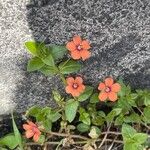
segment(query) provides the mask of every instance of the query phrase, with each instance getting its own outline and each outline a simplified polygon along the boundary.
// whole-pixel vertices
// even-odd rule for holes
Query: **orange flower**
[[[91,54],[88,50],[91,48],[89,42],[86,40],[82,40],[80,36],[74,36],[73,39],[73,41],[67,43],[66,48],[70,51],[71,55],[72,58],[76,60],[80,59],[81,57],[82,59],[83,60],[87,59],[89,58]]]
[[[27,131],[25,132],[26,138],[30,138],[33,137],[33,139],[36,143],[38,141],[41,134],[40,130],[39,130],[37,125],[30,121],[28,121],[28,124],[23,124],[23,129],[24,129]]]
[[[74,79],[73,77],[69,77],[65,80],[67,81],[66,92],[66,93],[70,94],[74,97],[78,97],[85,89],[85,86],[83,84],[83,79],[81,77],[77,77]]]
[[[105,83],[100,83],[98,89],[101,91],[99,95],[99,99],[102,101],[106,101],[104,100],[109,99],[111,101],[116,101],[118,97],[117,96],[117,92],[119,92],[121,88],[120,84],[118,83],[114,83],[114,80],[111,78],[106,78],[104,82]]]

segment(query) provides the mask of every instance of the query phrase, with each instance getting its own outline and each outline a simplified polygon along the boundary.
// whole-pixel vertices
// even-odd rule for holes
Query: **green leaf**
[[[64,62],[63,62],[59,65],[60,73],[64,74],[68,74],[76,72],[80,70],[81,66],[77,61],[72,60],[68,60]]]
[[[10,148],[10,149],[14,149],[18,146],[18,142],[15,137],[14,134],[9,134],[7,135],[2,138],[0,138],[0,145],[2,146],[6,146]],[[1,149],[1,148],[0,147],[0,149]]]
[[[58,73],[58,68],[55,66],[50,66],[44,65],[43,67],[38,70],[41,71],[44,75],[48,76],[49,75],[54,75]]]
[[[90,99],[90,103],[98,103],[99,101],[98,95],[100,95],[98,93],[94,93],[91,97]]]
[[[106,117],[106,114],[102,111],[98,111],[98,115],[104,118]]]
[[[41,110],[41,114],[42,113],[44,117],[49,118],[49,116],[50,116],[52,112],[52,108],[47,106],[45,107]]]
[[[131,99],[135,100],[138,96],[138,94],[136,93],[132,93],[130,94],[131,98]]]
[[[27,41],[29,42],[25,42],[25,47],[29,50],[27,51],[31,52],[32,55],[37,56],[39,55],[38,47],[39,43],[32,41]]]
[[[89,134],[88,134],[91,138],[96,139],[100,136],[101,132],[99,128],[95,126],[92,126]]]
[[[44,66],[44,64],[40,58],[36,57],[35,57],[30,60],[29,61],[27,67],[27,71],[31,71],[29,72],[33,71],[38,70]]]
[[[54,100],[57,102],[60,102],[62,99],[60,93],[57,91],[53,90],[52,92]]]
[[[123,124],[122,130],[122,134],[124,143],[124,150],[132,149],[135,150],[139,150],[143,149],[143,148],[142,144],[145,143],[148,137],[149,136],[144,133],[137,133],[135,129],[130,126],[126,124]]]
[[[42,57],[42,61],[47,65],[50,66],[54,66],[55,65],[54,60],[51,54],[49,54],[49,55],[43,58]]]
[[[45,140],[45,136],[44,135],[40,135],[39,139],[37,143],[42,144],[44,144]]]
[[[97,115],[98,116],[94,115],[96,116],[92,116],[92,124],[97,125],[95,126],[100,126],[104,124],[105,119],[101,116]]]
[[[145,106],[143,113],[144,117],[143,115],[143,118],[142,118],[145,123],[150,123],[150,106],[146,107]]]
[[[66,54],[67,50],[65,46],[51,45],[49,45],[48,48],[49,48],[52,55],[55,60],[60,59],[62,59],[65,54]]]
[[[140,123],[141,121],[141,119],[139,115],[135,113],[133,113],[129,116],[125,116],[124,121],[124,122],[129,123]]]
[[[115,116],[117,116],[121,113],[122,109],[120,108],[116,108],[112,110],[106,117],[106,121],[108,122],[112,122]]]
[[[122,125],[124,121],[124,115],[122,113],[116,118],[115,123],[115,125]]]
[[[86,88],[84,92],[78,97],[78,101],[82,102],[83,101],[87,100],[91,95],[93,91],[93,87],[87,86],[86,87]]]
[[[29,41],[25,43],[25,46],[28,50],[33,56],[36,56],[41,58],[47,56],[47,55],[49,52],[49,51],[44,43],[42,42]]]
[[[122,97],[123,97],[130,94],[131,92],[131,87],[128,85],[126,86],[123,81],[122,79],[119,79],[118,83],[121,85],[121,89],[118,93],[119,96]]]
[[[14,120],[13,113],[12,115],[12,119],[13,129],[15,137],[16,140],[21,150],[23,150],[22,139],[21,135],[18,129]]]
[[[141,94],[142,99],[144,99],[144,102],[145,106],[150,106],[150,90],[143,90],[142,96]]]
[[[37,122],[41,122],[45,120],[45,118],[44,118],[42,113],[41,112],[36,115],[36,120]]]
[[[80,114],[79,120],[83,122],[85,124],[90,125],[91,123],[90,115],[88,113],[84,112]]]
[[[51,112],[52,112],[51,108],[46,106],[47,107],[42,108],[44,109],[41,108],[41,110],[36,116],[36,120],[39,122],[47,120],[49,120],[50,116],[51,116]]]
[[[124,141],[126,141],[132,138],[132,137],[136,132],[137,134],[136,130],[129,125],[127,124],[123,124],[122,129],[122,134]]]
[[[144,89],[146,90],[136,90],[139,96],[139,99],[141,102],[142,100],[145,106],[150,106],[150,90]]]
[[[61,116],[61,114],[57,112],[52,112],[51,117],[52,122],[56,122]]]
[[[149,147],[150,147],[150,137],[148,137],[148,138],[144,144],[144,146]]]
[[[27,116],[31,116],[36,117],[38,113],[42,112],[41,111],[41,108],[38,106],[34,106],[32,107],[28,110],[27,110],[26,114]]]
[[[42,122],[46,131],[51,131],[52,127],[52,121],[48,119],[47,119],[43,121]]]
[[[0,146],[0,150],[8,150],[8,149],[1,147]]]
[[[142,99],[143,97],[144,101],[145,106],[150,106],[150,90],[144,90],[142,94]]]
[[[76,115],[79,104],[79,102],[74,100],[75,99],[71,99],[66,102],[65,110],[65,114],[68,121],[71,122],[73,121]]]
[[[148,138],[148,135],[144,133],[135,133],[133,136],[133,138],[136,142],[137,143],[140,145],[144,143],[145,143]]]
[[[89,131],[90,127],[89,125],[82,123],[78,124],[77,127],[78,131],[80,131],[82,133]]]
[[[150,97],[146,97],[145,96],[144,101],[145,106],[150,106]]]
[[[118,100],[116,106],[117,104],[117,108],[122,108],[123,112],[125,113],[131,110],[133,108],[131,107],[136,107],[136,105],[135,100],[129,98],[129,99],[125,97],[123,97]]]
[[[143,149],[138,149],[138,144],[137,144],[133,142],[126,142],[125,141],[123,150],[141,150]]]

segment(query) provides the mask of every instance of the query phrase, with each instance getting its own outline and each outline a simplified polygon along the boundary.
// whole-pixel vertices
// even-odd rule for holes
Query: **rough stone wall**
[[[43,105],[47,104],[54,105],[51,96],[51,89],[56,88],[61,88],[60,80],[55,77],[46,77],[39,73],[26,73],[26,64],[29,57],[23,45],[24,42],[28,40],[33,39],[50,43],[62,44],[69,40],[73,35],[78,34],[90,40],[92,47],[92,57],[84,63],[85,66],[80,73],[84,74],[85,81],[94,85],[97,85],[100,80],[107,76],[114,76],[116,79],[119,75],[124,78],[126,82],[131,84],[135,88],[150,88],[150,0],[35,0],[31,1],[27,0],[0,0],[0,82],[0,105],[1,107],[0,114],[5,113],[14,107],[19,111],[23,111],[28,107],[37,104]]]

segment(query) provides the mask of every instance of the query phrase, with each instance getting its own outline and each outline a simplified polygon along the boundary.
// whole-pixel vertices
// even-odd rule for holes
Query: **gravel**
[[[117,0],[60,0],[36,0],[32,1],[26,0],[0,0],[0,109],[0,114],[5,114],[15,110],[18,112],[23,112],[27,108],[35,104],[43,106],[48,105],[55,106],[55,105],[51,96],[51,88],[61,89],[62,86],[58,77],[46,77],[38,72],[32,73],[28,73],[26,70],[26,65],[30,56],[26,51],[24,47],[24,42],[30,40],[44,41],[47,43],[63,44],[67,42],[72,36],[77,34],[82,36],[90,41],[92,46],[92,57],[84,63],[84,67],[81,71],[86,82],[95,86],[107,76],[113,76],[114,78],[123,77],[127,83],[131,84],[133,88],[150,88],[150,0],[125,0],[121,1]]]

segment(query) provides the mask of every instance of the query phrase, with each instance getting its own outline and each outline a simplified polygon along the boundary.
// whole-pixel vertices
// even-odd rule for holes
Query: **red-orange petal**
[[[87,50],[91,48],[90,45],[90,44],[87,40],[83,40],[81,44],[83,49],[86,49]]]
[[[104,83],[100,83],[98,87],[98,90],[105,90],[106,87]]]
[[[33,127],[27,124],[23,124],[23,129],[26,130],[31,130],[32,128]]]
[[[40,135],[41,134],[34,134],[33,139],[35,142],[38,142]]]
[[[31,138],[34,134],[35,133],[31,130],[27,130],[25,134],[26,136],[26,138]]]
[[[76,46],[80,45],[82,41],[81,37],[77,35],[78,36],[75,36],[73,37],[73,41]]]
[[[110,101],[114,101],[113,102],[117,100],[117,94],[114,92],[110,92],[109,94],[108,92],[108,97]]]
[[[67,85],[65,89],[66,93],[71,94],[73,91],[73,89],[71,85],[68,85],[68,87]]]
[[[99,98],[101,101],[105,101],[107,99],[108,95],[106,92],[102,92],[99,94]]]
[[[77,89],[73,89],[71,93],[73,97],[77,97],[81,94]]]
[[[66,47],[69,51],[73,51],[76,50],[76,46],[73,41],[72,42],[68,42],[66,45]]]
[[[80,84],[84,83],[83,82],[83,79],[80,77],[76,77],[75,79],[75,83]]]
[[[80,54],[81,56],[83,61],[87,59],[91,56],[91,53],[87,50],[82,50],[81,52],[80,50]]]
[[[71,57],[76,60],[80,59],[81,57],[80,52],[77,50],[75,50],[71,52]]]
[[[105,81],[105,85],[108,86],[112,86],[112,85],[114,82],[115,81],[111,78],[106,78]]]
[[[73,77],[68,77],[66,80],[66,81],[68,85],[72,85],[75,81]]]
[[[37,125],[31,121],[28,121],[28,124],[33,127],[37,127]]]
[[[80,85],[79,86],[77,89],[79,93],[83,93],[85,89],[85,86],[82,84]]]
[[[119,83],[116,83],[111,86],[111,90],[114,92],[119,92],[121,89],[121,87]]]

